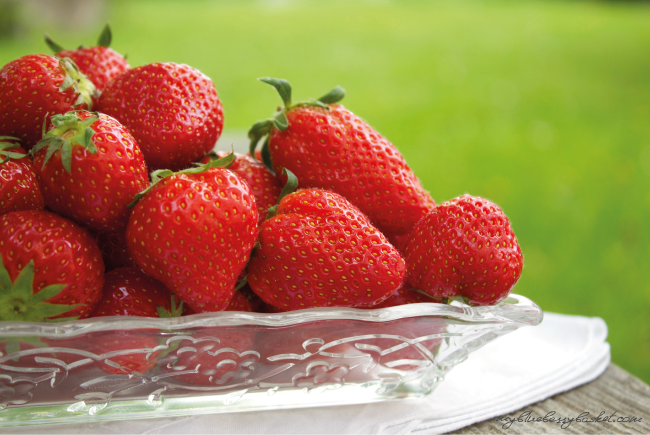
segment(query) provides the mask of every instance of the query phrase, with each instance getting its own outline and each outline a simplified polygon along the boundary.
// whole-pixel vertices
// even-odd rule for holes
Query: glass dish
[[[363,403],[425,396],[432,393],[447,372],[485,344],[522,326],[539,324],[544,314],[533,301],[518,295],[511,296],[496,306],[470,307],[454,301],[451,305],[432,303],[413,304],[374,310],[318,308],[278,314],[231,312],[208,313],[169,319],[105,317],[55,324],[0,321],[0,426],[96,421]]]

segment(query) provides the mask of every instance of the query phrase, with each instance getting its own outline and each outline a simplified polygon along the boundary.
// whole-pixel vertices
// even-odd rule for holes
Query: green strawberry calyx
[[[112,33],[110,27],[111,26],[107,23],[102,30],[98,39],[97,45],[100,46],[108,48],[110,45],[112,41]]]
[[[100,34],[97,42],[97,46],[109,47],[112,41],[112,34],[109,23],[107,23]],[[54,41],[52,39],[49,35],[45,34],[44,37],[45,42],[52,51],[55,54],[65,50],[63,47]],[[83,48],[83,46],[79,46],[79,49]]]
[[[20,352],[22,349],[21,345],[30,345],[34,348],[44,348],[49,347],[48,344],[42,342],[40,338],[33,336],[14,336],[10,337],[5,337],[0,339],[0,343],[5,345],[4,355],[8,355]],[[20,359],[18,355],[11,359],[16,362]]]
[[[37,293],[33,293],[34,271],[34,264],[33,259],[21,270],[13,284],[0,254],[0,320],[5,321],[57,322],[72,320],[76,320],[79,316],[53,319],[51,318],[68,312],[84,304],[69,305],[63,304],[53,304],[46,301],[58,295],[68,284],[55,284],[45,287]]]
[[[299,183],[298,179],[288,168],[283,168],[282,175],[287,177],[287,182],[283,188],[280,194],[276,205],[272,206],[267,210],[267,214],[266,219],[269,219],[275,215],[282,199],[286,196],[296,191],[298,187]]]
[[[326,110],[331,110],[329,105],[336,104],[345,97],[345,90],[339,85],[323,96],[315,100],[306,100],[292,105],[292,89],[290,84],[287,80],[267,77],[257,79],[274,87],[284,103],[284,107],[279,107],[274,117],[259,121],[252,126],[248,133],[250,141],[250,155],[255,159],[255,150],[259,141],[266,135],[267,139],[264,143],[262,150],[263,163],[271,170],[274,170],[269,166],[270,162],[270,155],[268,158],[268,165],[265,156],[269,154],[268,149],[268,136],[274,127],[283,132],[290,126],[285,112],[297,107],[312,106],[320,107]]]
[[[453,297],[448,297],[442,298],[442,303],[448,305],[452,305],[450,304],[454,301],[467,305],[471,305],[469,299],[469,298],[462,296],[458,295]]]
[[[11,159],[19,159],[27,157],[27,154],[20,153],[9,151],[13,149],[19,148],[19,145],[13,142],[6,142],[9,141],[13,141],[17,142],[21,140],[15,137],[7,136],[0,136],[0,165],[5,163]]]
[[[148,188],[135,195],[134,200],[126,208],[133,208],[145,195],[151,191],[158,182],[173,175],[184,174],[196,174],[205,172],[212,168],[227,168],[235,162],[236,157],[233,151],[229,154],[221,159],[212,159],[204,164],[196,164],[196,167],[174,172],[168,169],[164,169],[153,171],[150,175],[152,180]]]
[[[60,67],[64,69],[66,73],[66,75],[58,90],[63,93],[72,87],[76,96],[77,94],[77,99],[73,105],[73,109],[85,104],[88,110],[92,110],[92,104],[93,98],[99,97],[99,92],[93,83],[80,71],[75,63],[69,58],[60,58],[55,56],[59,61]]]
[[[157,311],[160,318],[165,318],[180,317],[184,311],[183,302],[179,300],[179,305],[176,304],[176,296],[172,292],[171,299],[171,310],[168,310],[161,305],[157,305]]]
[[[79,117],[78,112],[73,111],[62,115],[55,115],[51,117],[51,121],[54,127],[46,133],[43,133],[43,137],[31,151],[32,155],[36,155],[41,149],[47,147],[47,151],[43,163],[43,169],[47,163],[56,151],[60,151],[62,165],[67,172],[71,174],[71,165],[72,149],[73,145],[81,146],[92,154],[97,153],[97,148],[92,140],[95,133],[91,125],[99,119],[99,114],[95,112],[93,115],[83,120]]]

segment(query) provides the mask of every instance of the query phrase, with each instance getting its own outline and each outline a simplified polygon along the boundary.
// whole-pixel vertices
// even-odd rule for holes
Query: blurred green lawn
[[[525,255],[525,271],[515,291],[536,300],[544,310],[603,317],[609,325],[614,362],[650,383],[650,6],[634,3],[534,1],[417,1],[301,2],[291,1],[173,2],[137,0],[110,3],[109,16],[114,32],[114,49],[127,54],[132,67],[156,61],[183,62],[199,68],[214,80],[224,105],[227,129],[244,130],[258,119],[269,116],[280,102],[273,89],[254,80],[261,76],[283,77],[293,82],[295,100],[318,97],[339,83],[349,91],[344,103],[396,144],[438,203],[467,192],[493,199],[508,213]],[[32,27],[21,39],[0,40],[0,65],[29,52],[47,52],[41,38],[46,30],[60,43],[70,47],[94,42],[99,28],[90,33]]]

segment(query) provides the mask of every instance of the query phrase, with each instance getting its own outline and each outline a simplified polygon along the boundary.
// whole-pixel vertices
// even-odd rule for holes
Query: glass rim
[[[118,331],[153,329],[171,333],[175,331],[198,327],[238,326],[287,327],[316,321],[339,320],[351,320],[382,323],[413,317],[426,317],[430,316],[453,319],[460,322],[477,323],[508,323],[533,326],[541,323],[543,316],[541,308],[531,300],[521,295],[511,294],[505,300],[496,305],[486,306],[470,306],[454,301],[449,305],[438,303],[416,303],[377,309],[337,308],[311,308],[281,313],[263,313],[227,311],[203,313],[173,318],[160,318],[128,316],[106,316],[56,323],[48,323],[17,321],[0,321],[0,337],[13,336],[77,336],[87,333],[113,330]]]

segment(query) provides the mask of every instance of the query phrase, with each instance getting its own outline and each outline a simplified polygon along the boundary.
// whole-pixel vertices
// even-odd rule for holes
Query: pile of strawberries
[[[0,320],[57,321],[98,316],[123,315],[162,317],[223,310],[277,312],[314,307],[378,308],[415,302],[445,302],[457,295],[473,305],[495,304],[506,298],[523,270],[522,254],[507,217],[498,206],[486,199],[465,195],[437,206],[393,144],[339,103],[345,92],[340,86],[318,99],[294,103],[289,82],[277,78],[259,79],[275,88],[284,103],[271,118],[255,123],[249,133],[251,147],[248,155],[211,151],[222,131],[224,115],[214,84],[207,76],[185,64],[157,63],[131,68],[121,55],[110,49],[110,29],[106,27],[96,47],[65,50],[47,38],[56,55],[32,54],[13,60],[0,71]]]

